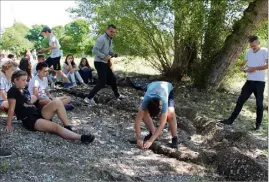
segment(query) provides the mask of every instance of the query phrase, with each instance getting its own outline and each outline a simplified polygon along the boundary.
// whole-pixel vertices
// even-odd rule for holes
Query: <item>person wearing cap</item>
[[[58,40],[51,30],[48,26],[45,26],[42,30],[41,34],[45,37],[49,39],[49,47],[47,48],[42,48],[38,51],[40,52],[51,51],[51,53],[49,56],[46,60],[46,62],[49,68],[52,66],[53,66],[53,68],[60,77],[62,77],[67,84],[63,87],[68,88],[72,87],[72,82],[71,84],[68,78],[61,70],[61,66],[60,62],[61,58],[61,52],[60,47],[61,47]]]

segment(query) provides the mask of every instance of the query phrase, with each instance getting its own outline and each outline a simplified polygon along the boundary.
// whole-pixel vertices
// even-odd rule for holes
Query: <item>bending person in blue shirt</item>
[[[137,115],[135,121],[135,129],[136,133],[137,145],[142,149],[148,149],[161,133],[165,126],[167,120],[168,121],[172,136],[172,141],[171,148],[177,148],[178,146],[177,127],[177,123],[175,114],[174,103],[174,96],[173,87],[171,83],[160,81],[156,81],[158,82],[153,82],[148,85],[146,92],[144,96],[144,99],[140,107]],[[140,121],[143,120],[150,132],[146,137],[142,140],[141,134]],[[160,123],[158,128],[156,129],[154,125],[151,117],[155,117],[159,115],[161,112],[160,119]]]

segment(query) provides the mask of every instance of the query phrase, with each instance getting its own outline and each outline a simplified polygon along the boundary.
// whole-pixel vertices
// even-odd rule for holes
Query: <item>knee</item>
[[[66,99],[68,103],[71,102],[71,98],[72,97],[68,96],[63,97]]]
[[[168,112],[167,117],[168,121],[173,120],[176,116],[175,115],[175,111],[174,107],[170,107],[172,108],[168,108]]]
[[[50,123],[53,125],[51,126],[52,128],[51,127],[52,132],[56,133],[60,133],[59,132],[61,128],[61,126],[56,123],[52,123],[54,122]]]
[[[58,106],[63,105],[62,101],[61,100],[57,98],[58,99],[53,100],[52,102],[56,105]]]

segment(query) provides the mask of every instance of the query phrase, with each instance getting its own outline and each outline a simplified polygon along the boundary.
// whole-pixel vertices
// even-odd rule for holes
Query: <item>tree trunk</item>
[[[174,9],[174,18],[175,16],[174,23],[174,59],[171,68],[165,75],[176,80],[180,81],[184,75],[188,73],[188,69],[190,68],[190,65],[197,56],[197,49],[196,42],[195,38],[190,35],[188,35],[188,37],[184,36],[181,31],[184,27],[184,20],[192,17],[187,17],[187,15],[183,12],[182,11],[182,6],[187,6],[187,5],[192,7],[195,5],[190,5],[190,2],[186,1],[181,1],[175,0],[173,1]]]
[[[248,36],[252,35],[252,34],[257,28],[262,23],[267,20],[268,12],[268,0],[257,0],[251,3],[250,3],[248,8],[244,12],[243,18],[237,22],[235,24],[233,28],[233,33],[226,38],[224,45],[220,51],[216,55],[212,60],[212,65],[211,69],[211,73],[207,76],[203,85],[207,90],[214,90],[218,89],[224,77],[228,72],[230,67],[234,64],[246,47],[248,42]]]

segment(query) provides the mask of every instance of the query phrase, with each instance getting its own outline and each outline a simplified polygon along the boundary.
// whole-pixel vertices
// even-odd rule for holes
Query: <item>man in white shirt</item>
[[[37,98],[39,106],[42,107],[49,103],[50,102],[55,99],[60,99],[63,103],[65,106],[66,110],[71,110],[75,107],[71,105],[70,106],[71,97],[67,96],[57,97],[58,98],[53,98],[49,92],[48,85],[47,72],[48,74],[48,65],[44,62],[41,62],[36,65],[37,75],[33,77],[29,83],[28,89],[31,95],[35,95]]]
[[[257,106],[256,113],[257,117],[256,118],[256,125],[255,130],[260,130],[263,128],[261,127],[263,116],[263,100],[264,96],[263,95],[265,87],[265,70],[268,69],[268,52],[267,48],[260,47],[260,42],[257,36],[249,36],[249,44],[251,49],[247,51],[245,60],[242,65],[240,69],[241,71],[245,71],[247,74],[247,80],[245,84],[242,89],[241,93],[237,101],[236,106],[233,112],[229,118],[220,122],[224,124],[231,125],[239,114],[244,104],[248,99],[253,92],[256,99],[256,108]],[[244,67],[247,65],[247,68]]]

